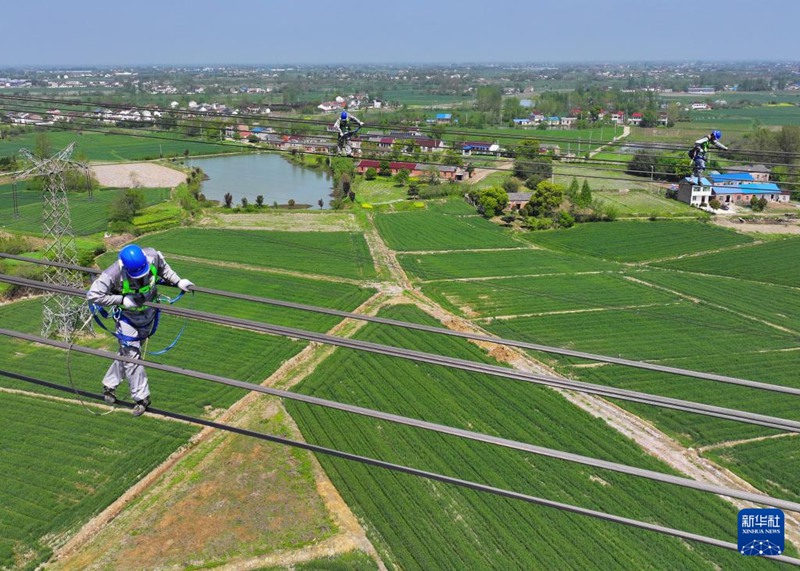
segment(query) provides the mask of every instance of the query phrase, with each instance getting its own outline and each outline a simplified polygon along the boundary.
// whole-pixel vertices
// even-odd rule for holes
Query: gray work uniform
[[[153,282],[149,291],[141,294],[141,301],[153,302],[158,297],[154,281],[159,277],[166,283],[177,285],[180,279],[167,263],[161,253],[152,248],[142,248],[151,268],[155,267],[155,277],[151,271],[143,277],[135,280],[129,278],[119,260],[110,266],[99,275],[92,284],[87,295],[88,301],[102,307],[123,306],[123,280],[128,279],[131,288],[135,289],[149,284]],[[118,361],[114,361],[103,378],[103,385],[114,390],[127,376],[130,386],[131,396],[135,402],[143,400],[150,395],[146,371],[142,365]],[[129,337],[144,338],[149,334],[156,315],[156,308],[145,307],[140,310],[122,310],[116,322],[116,333]],[[119,340],[119,354],[126,357],[141,359],[141,341],[127,341]]]
[[[694,148],[695,153],[693,160],[693,175],[699,180],[706,168],[706,157],[710,144],[722,150],[729,150],[726,146],[722,144],[716,139],[712,140],[708,135],[695,141]]]

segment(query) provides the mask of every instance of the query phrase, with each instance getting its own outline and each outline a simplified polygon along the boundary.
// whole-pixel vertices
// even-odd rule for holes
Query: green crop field
[[[148,237],[140,242],[144,245],[152,246],[167,254],[176,254],[265,268],[287,270],[356,279],[368,279],[376,277],[375,269],[364,237],[360,234],[344,232],[277,232],[181,228]]]
[[[80,236],[101,232],[107,228],[109,207],[113,201],[124,190],[116,189],[105,189],[93,192],[93,200],[89,200],[87,192],[69,192],[68,199],[73,230],[75,234]],[[0,185],[0,228],[5,230],[35,234],[42,234],[42,212],[43,208],[41,191],[23,190],[18,189],[19,218],[13,217],[13,201],[11,185]],[[141,190],[147,205],[157,204],[169,198],[170,192],[169,188],[154,188]]]
[[[525,277],[471,281],[459,281],[439,282],[423,285],[423,291],[433,299],[465,317],[476,317],[487,318],[525,314],[648,306],[657,305],[667,306],[678,302],[676,296],[625,279],[619,274],[588,274],[579,276],[571,275]]]
[[[724,309],[744,315],[749,315],[755,320],[761,320],[800,332],[800,290],[794,287],[731,278],[726,276],[705,275],[678,271],[654,271],[637,274],[638,278],[647,282],[676,291]],[[743,249],[736,252],[743,254],[747,251]]]
[[[606,259],[627,262],[639,262],[677,256],[729,247],[752,242],[751,238],[743,236],[733,231],[710,225],[679,221],[658,221],[654,222],[624,221],[605,224],[589,224],[579,225],[567,230],[536,232],[524,235],[525,239],[541,246],[563,251],[594,256]]]
[[[677,217],[708,218],[708,213],[676,200],[667,199],[663,195],[641,190],[627,192],[592,192],[592,197],[605,205],[613,207],[618,213],[618,217],[647,217],[651,216],[664,217]]]
[[[404,270],[414,277],[421,280],[439,280],[557,274],[585,272],[615,271],[621,268],[620,264],[595,259],[585,256],[559,253],[547,250],[527,248],[519,248],[511,250],[455,252],[427,254],[402,254],[397,257]]]
[[[515,241],[499,227],[477,215],[464,216],[442,215],[436,212],[407,212],[392,214],[375,214],[375,224],[384,240],[390,248],[400,251],[433,250],[456,250],[518,247],[519,243]]]
[[[365,522],[370,537],[385,559],[405,569],[556,568],[656,569],[668,560],[672,568],[736,567],[762,564],[734,553],[643,532],[564,513],[321,456],[320,460],[347,502]],[[548,498],[705,533],[732,541],[736,510],[716,497],[560,462],[291,402],[289,408],[308,441]],[[493,434],[652,469],[668,469],[596,418],[573,408],[556,393],[530,385],[374,355],[338,350],[297,388],[302,392]],[[364,339],[483,361],[487,359],[477,348],[459,340],[369,324],[358,336]],[[387,317],[431,323],[407,305],[380,313]],[[531,547],[558,544],[558,550]]]
[[[797,256],[800,251],[800,238],[789,238],[784,240],[759,244],[733,251],[725,251],[677,260],[673,260],[656,264],[660,266],[692,272],[727,276],[756,281],[797,287],[800,282],[800,263]]]
[[[22,395],[4,393],[0,410],[3,433],[0,466],[3,484],[0,489],[0,566],[4,569],[33,569],[50,557],[52,539],[75,529],[115,500],[133,484],[159,464],[180,445],[184,444],[198,429],[179,423],[162,421],[147,417],[135,419],[129,414],[91,416],[82,406]],[[5,377],[0,377],[0,384],[5,385]]]
[[[742,475],[749,481],[757,483],[758,488],[768,494],[782,497],[795,501],[800,501],[800,488],[797,484],[797,475],[800,471],[800,445],[797,434],[784,437],[745,443],[739,445],[711,450],[705,454],[725,466]]]
[[[759,125],[772,125],[776,126],[793,125],[800,125],[800,106],[794,105],[767,105],[763,106],[732,109],[720,108],[704,111],[696,111],[689,113],[692,121],[701,121],[705,123],[714,123],[723,129],[730,124],[734,125],[747,124],[752,127]]]
[[[48,129],[46,133],[52,153],[56,153],[74,142],[75,146],[74,154],[80,155],[91,161],[124,161],[157,159],[161,157],[183,157],[186,151],[191,155],[197,155],[230,152],[242,152],[242,146],[229,146],[189,139],[182,135],[159,132],[123,131],[124,134],[83,131]],[[39,133],[35,132],[0,140],[0,156],[8,156],[18,153],[20,149],[34,150]]]

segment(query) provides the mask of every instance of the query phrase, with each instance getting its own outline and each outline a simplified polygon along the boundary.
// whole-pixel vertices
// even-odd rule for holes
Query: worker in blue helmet
[[[710,134],[697,140],[692,148],[688,153],[693,162],[693,175],[699,185],[706,166],[706,160],[710,144],[722,150],[728,150],[728,147],[719,142],[722,137],[721,131],[717,130],[713,130]]]
[[[339,153],[349,156],[353,155],[352,147],[349,140],[358,133],[363,125],[363,122],[353,115],[343,110],[333,126],[334,131],[338,133],[338,139],[337,143]]]
[[[157,309],[142,304],[157,301],[157,282],[173,285],[186,292],[195,284],[187,279],[181,279],[166,262],[162,254],[154,249],[131,244],[121,249],[117,261],[102,272],[92,284],[87,295],[88,302],[101,307],[118,307],[119,311],[114,312],[120,356],[142,359],[141,344],[153,331],[153,326],[157,321]],[[142,365],[114,360],[103,378],[103,394],[106,402],[112,404],[116,402],[116,389],[126,377],[129,381],[131,396],[135,403],[133,414],[140,417],[150,405],[150,394],[146,371]]]

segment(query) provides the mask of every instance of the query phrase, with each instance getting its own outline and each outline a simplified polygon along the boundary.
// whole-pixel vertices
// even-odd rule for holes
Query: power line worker
[[[103,307],[115,307],[116,335],[119,342],[119,354],[126,357],[142,359],[141,344],[154,332],[158,322],[158,309],[146,306],[142,303],[157,301],[157,282],[174,285],[186,293],[194,284],[187,279],[182,279],[169,266],[161,253],[152,248],[144,248],[131,244],[121,250],[117,261],[101,273],[92,284],[86,296],[90,303]],[[150,393],[146,371],[142,365],[114,360],[103,378],[103,395],[106,402],[112,404],[116,402],[116,389],[127,376],[132,398],[136,403],[133,409],[134,417],[143,414],[150,404]]]
[[[352,148],[350,144],[350,139],[357,134],[364,123],[355,116],[344,111],[342,111],[339,117],[334,124],[333,128],[338,134],[338,148],[339,152],[352,157]]]
[[[699,184],[703,173],[706,167],[706,159],[710,144],[722,150],[727,150],[729,148],[719,142],[722,136],[721,130],[714,130],[709,135],[695,141],[693,148],[688,153],[693,162],[693,175],[696,179],[697,183]]]

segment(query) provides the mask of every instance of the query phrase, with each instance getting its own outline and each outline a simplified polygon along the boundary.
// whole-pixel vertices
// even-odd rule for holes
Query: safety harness
[[[147,333],[141,336],[129,336],[111,329],[100,318],[106,319],[111,318],[116,322],[122,321],[137,329],[142,328],[134,324],[125,316],[120,306],[115,306],[110,311],[103,307],[93,303],[89,303],[89,307],[95,322],[102,328],[114,336],[123,344],[145,341],[157,332],[160,318],[160,310],[156,307],[153,319],[149,325],[150,329]],[[158,278],[156,265],[150,264],[150,278],[147,283],[137,288],[132,288],[128,278],[123,276],[122,295],[146,295],[157,285],[171,285]],[[150,355],[159,355],[165,353],[174,347],[180,338],[186,326],[186,318],[175,339],[168,346],[158,351],[151,351]],[[182,298],[185,292],[181,291],[174,299],[164,295],[157,296],[153,301],[157,303],[173,304]],[[144,306],[125,310],[124,311],[143,311],[150,308]]]

